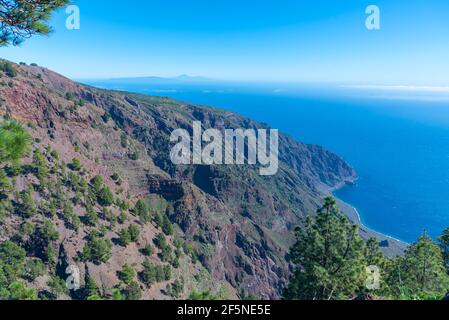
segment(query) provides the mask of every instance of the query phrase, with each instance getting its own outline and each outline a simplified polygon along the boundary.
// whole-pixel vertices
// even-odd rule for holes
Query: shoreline
[[[334,193],[348,186],[348,184],[353,184],[358,180],[356,179],[352,181],[345,181],[332,188],[328,188],[327,193],[333,196],[336,200],[339,207],[341,211],[350,221],[358,226],[360,231],[360,236],[365,240],[370,239],[368,238],[373,237],[377,239],[381,245],[381,249],[387,257],[392,257],[402,255],[406,249],[410,244],[403,241],[382,233],[370,228],[363,224],[362,216],[361,215],[357,208],[350,204],[337,197]]]

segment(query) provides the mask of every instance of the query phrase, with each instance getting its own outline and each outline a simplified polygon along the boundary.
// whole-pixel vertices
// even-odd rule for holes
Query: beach
[[[345,202],[337,198],[336,198],[338,205],[341,210],[350,220],[350,221],[359,226],[360,234],[361,237],[366,240],[372,237],[374,237],[378,240],[381,245],[381,249],[387,257],[394,257],[398,255],[402,255],[409,244],[384,234],[378,232],[367,227],[363,224],[359,213],[356,208]]]

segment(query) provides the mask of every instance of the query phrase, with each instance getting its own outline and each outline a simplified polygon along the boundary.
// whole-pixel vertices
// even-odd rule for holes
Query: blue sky
[[[15,61],[35,62],[75,79],[141,76],[173,76],[185,74],[224,79],[270,81],[328,82],[346,84],[419,85],[449,85],[449,1],[443,0],[313,0],[258,1],[248,0],[188,0],[133,0],[127,1],[107,0],[75,0],[81,11],[81,30],[68,31],[65,27],[66,14],[62,11],[56,14],[52,22],[55,32],[49,37],[37,37],[27,41],[19,47],[0,48],[0,56]],[[370,31],[365,28],[365,8],[372,3],[381,8],[381,31]]]

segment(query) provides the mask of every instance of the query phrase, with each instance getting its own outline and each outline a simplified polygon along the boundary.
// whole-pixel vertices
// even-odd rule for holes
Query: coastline
[[[356,179],[352,181],[345,181],[334,187],[327,190],[327,193],[331,195],[335,198],[340,209],[350,221],[358,226],[360,231],[360,236],[365,240],[373,237],[377,239],[381,245],[381,249],[387,257],[394,257],[399,255],[403,255],[404,252],[409,245],[409,244],[405,242],[388,235],[382,233],[367,227],[363,224],[361,216],[357,208],[335,196],[335,192],[344,188],[349,184],[353,184],[357,181]]]

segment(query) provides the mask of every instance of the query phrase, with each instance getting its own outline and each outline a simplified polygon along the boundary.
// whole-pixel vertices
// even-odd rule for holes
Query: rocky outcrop
[[[170,132],[181,127],[192,133],[192,121],[202,121],[204,128],[223,130],[229,128],[255,129],[268,127],[232,112],[182,103],[164,98],[103,90],[78,84],[48,70],[37,67],[16,66],[20,74],[8,85],[0,85],[0,115],[9,115],[37,127],[32,133],[44,149],[49,144],[60,153],[63,161],[70,163],[74,157],[80,160],[91,176],[99,174],[105,177],[106,183],[116,187],[116,182],[110,179],[111,175],[118,172],[120,176],[120,192],[130,202],[156,195],[165,200],[162,210],[180,227],[179,236],[193,245],[201,262],[216,281],[226,281],[237,290],[242,289],[261,298],[278,298],[289,276],[289,266],[285,258],[287,251],[293,240],[293,231],[307,214],[313,214],[321,202],[326,190],[355,179],[356,173],[343,159],[319,146],[303,144],[286,135],[280,135],[280,167],[277,176],[261,177],[256,166],[176,166],[169,160]],[[113,272],[89,264],[88,272],[106,288],[118,280]],[[136,263],[142,263],[137,251],[129,256],[114,250],[116,259],[107,266],[113,270],[128,259]],[[64,251],[76,251],[77,242],[73,241],[69,249],[64,245]],[[67,100],[67,93],[74,98]],[[61,254],[62,263],[67,259]],[[152,228],[148,234],[155,234]],[[81,99],[85,104],[76,103]],[[152,292],[145,297],[151,298]]]

